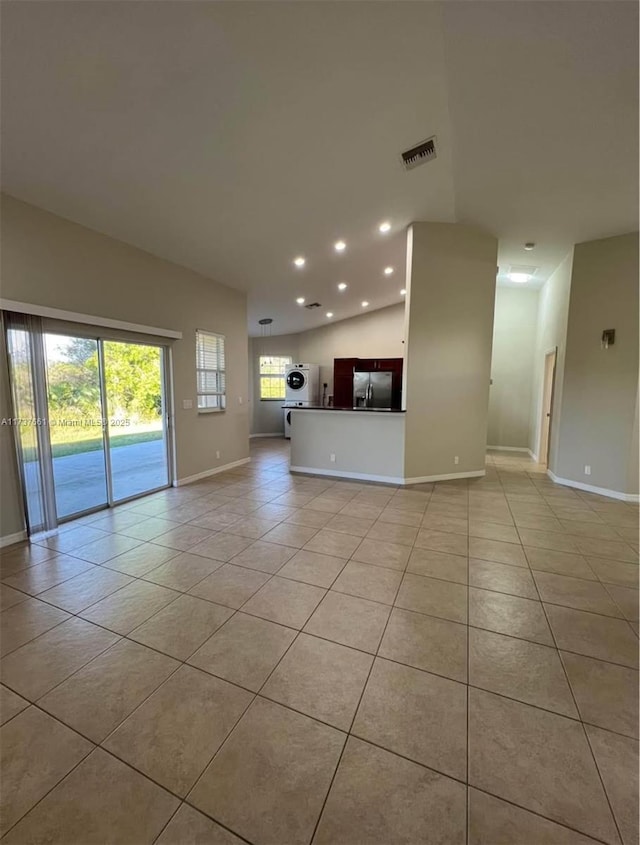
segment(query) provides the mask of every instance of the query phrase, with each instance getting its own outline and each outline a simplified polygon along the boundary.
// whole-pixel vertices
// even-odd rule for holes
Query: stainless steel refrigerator
[[[370,372],[355,372],[353,383],[353,406],[357,408],[367,408],[390,409],[392,405],[392,379],[393,373],[389,371],[372,371]]]

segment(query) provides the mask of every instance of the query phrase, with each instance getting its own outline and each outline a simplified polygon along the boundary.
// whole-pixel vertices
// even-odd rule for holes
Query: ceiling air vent
[[[310,309],[315,309],[321,307],[321,304],[318,302],[315,302],[305,305],[305,308]]]
[[[436,158],[437,154],[436,149],[436,136],[431,137],[401,154],[403,165],[406,170],[410,170]]]

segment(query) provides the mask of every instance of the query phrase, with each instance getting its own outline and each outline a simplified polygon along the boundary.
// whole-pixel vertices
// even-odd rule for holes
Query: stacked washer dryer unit
[[[307,363],[295,363],[288,367],[285,374],[285,386],[284,429],[285,438],[291,438],[291,417],[290,408],[317,405],[319,401],[319,369],[318,365]]]

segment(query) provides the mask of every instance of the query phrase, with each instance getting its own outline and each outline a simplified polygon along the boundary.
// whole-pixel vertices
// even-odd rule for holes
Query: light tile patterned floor
[[[0,831],[7,843],[167,845],[254,843],[258,845],[419,845],[569,845],[637,843],[638,697],[638,508],[555,485],[530,460],[498,453],[488,455],[486,477],[403,489],[288,475],[288,444],[276,439],[253,441],[251,464],[187,487],[171,490],[71,523],[41,543],[6,549],[1,562],[1,704],[2,796]]]

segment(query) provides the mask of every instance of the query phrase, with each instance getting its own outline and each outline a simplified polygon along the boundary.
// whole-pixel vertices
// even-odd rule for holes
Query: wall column
[[[638,233],[624,235],[575,244],[570,289],[564,374],[559,422],[557,426],[558,448],[550,463],[552,478],[601,490],[605,495],[638,496],[637,436],[638,364]],[[616,330],[614,345],[602,349],[601,336],[604,329]]]
[[[407,300],[405,320],[405,376],[404,393],[406,410],[404,475],[408,479],[484,475],[496,278],[497,239],[473,227],[460,224],[417,222],[409,226],[407,249]]]

